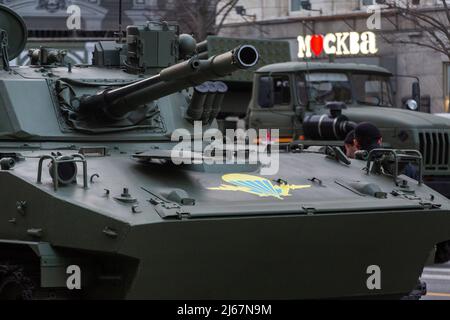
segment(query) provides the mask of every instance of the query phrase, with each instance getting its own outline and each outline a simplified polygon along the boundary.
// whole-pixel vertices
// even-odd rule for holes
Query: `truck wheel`
[[[401,300],[420,300],[422,297],[423,296],[427,295],[427,286],[425,282],[419,281],[415,289],[408,295],[403,297]]]
[[[30,278],[29,278],[24,274],[23,267],[5,264],[0,264],[0,300],[31,300],[33,297],[34,285]]]

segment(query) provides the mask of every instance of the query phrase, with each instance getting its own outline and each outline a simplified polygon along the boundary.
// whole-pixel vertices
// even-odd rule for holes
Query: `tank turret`
[[[19,106],[16,99],[12,99],[8,109],[14,116],[0,124],[0,130],[10,136],[46,139],[67,139],[80,140],[80,135],[91,134],[104,135],[126,131],[130,140],[145,139],[148,134],[155,134],[155,139],[168,138],[173,131],[179,128],[191,129],[194,121],[201,121],[206,125],[212,125],[219,112],[228,87],[219,79],[238,71],[254,67],[259,62],[259,52],[253,45],[243,44],[233,49],[205,58],[199,55],[198,43],[191,35],[181,34],[177,25],[164,22],[150,22],[140,26],[128,26],[126,36],[113,41],[101,41],[94,45],[92,65],[76,65],[68,59],[67,51],[40,46],[29,49],[30,67],[13,68],[12,72],[4,76],[5,83],[13,85],[22,79],[34,80],[27,83],[29,92],[39,92],[40,100],[30,95],[21,95],[22,102]],[[4,8],[0,13],[5,19],[0,20],[0,34],[3,40],[0,56],[4,69],[9,69],[9,61],[24,51],[27,35],[24,21],[11,10]],[[26,114],[20,111],[22,105],[33,105],[33,110],[47,120],[52,119],[51,124],[26,121]],[[10,90],[11,95],[20,95],[18,90]],[[109,135],[103,139],[116,139]],[[10,122],[15,117],[20,120]],[[48,109],[49,103],[54,108]]]
[[[115,89],[101,91],[94,95],[86,96],[82,97],[77,111],[82,114],[101,111],[104,116],[110,119],[121,119],[134,110],[145,104],[163,97],[193,86],[198,86],[205,82],[226,76],[237,70],[251,68],[257,64],[259,57],[257,50],[253,46],[247,45],[242,45],[230,51],[206,60],[201,60],[195,57],[162,70],[159,74],[143,80]]]

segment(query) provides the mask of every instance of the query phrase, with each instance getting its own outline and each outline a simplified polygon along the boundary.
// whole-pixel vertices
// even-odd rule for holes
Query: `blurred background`
[[[181,32],[192,34],[200,41],[211,35],[217,35],[241,38],[269,39],[284,40],[290,43],[291,60],[298,60],[298,36],[356,31],[360,32],[369,31],[368,19],[373,15],[372,5],[380,5],[384,9],[379,27],[372,31],[377,34],[378,53],[370,55],[353,55],[342,57],[321,56],[310,59],[320,61],[352,62],[379,65],[398,75],[413,75],[420,78],[423,96],[422,111],[436,113],[449,112],[450,90],[450,32],[450,14],[445,0],[398,0],[406,5],[405,9],[389,7],[389,0],[123,0],[120,8],[120,0],[0,0],[1,3],[17,11],[26,21],[29,31],[29,48],[44,46],[69,49],[68,60],[73,63],[90,63],[92,58],[91,52],[95,42],[99,40],[109,40],[118,36],[120,19],[123,31],[130,24],[143,24],[149,20],[175,22],[179,24]],[[413,79],[397,78],[392,82],[398,106],[409,97]],[[68,21],[74,13],[73,5],[79,9],[80,26],[75,29],[68,29]],[[14,63],[21,66],[29,62],[25,51]],[[439,25],[425,23],[429,18],[435,19]]]

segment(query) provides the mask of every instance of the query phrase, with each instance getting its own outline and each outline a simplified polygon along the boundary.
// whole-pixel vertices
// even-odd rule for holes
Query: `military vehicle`
[[[253,47],[244,45],[206,60],[199,59],[195,52],[196,44],[192,37],[179,34],[177,26],[162,22],[128,27],[126,42],[99,42],[94,49],[94,65],[64,65],[64,52],[48,48],[30,49],[31,66],[12,67],[7,63],[22,51],[27,32],[22,19],[6,7],[0,6],[1,57],[0,90],[0,294],[1,299],[290,299],[404,297],[414,288],[425,264],[435,258],[445,261],[436,246],[450,238],[450,203],[422,183],[397,174],[396,166],[403,160],[414,161],[421,167],[421,155],[415,151],[377,150],[367,161],[350,161],[334,146],[327,146],[324,153],[304,150],[300,144],[282,152],[270,147],[273,156],[279,156],[280,169],[274,177],[263,174],[264,164],[256,163],[207,164],[202,150],[180,154],[182,162],[176,166],[172,151],[179,144],[170,137],[179,128],[190,134],[195,127],[194,120],[202,120],[204,131],[216,127],[214,118],[227,87],[219,83],[204,82],[256,64],[259,54]],[[381,286],[371,280],[374,271],[379,273]],[[193,135],[192,141],[202,144],[200,135]]]
[[[277,128],[281,130],[280,142],[287,144],[296,139],[301,139],[305,145],[328,144],[342,145],[346,130],[323,136],[308,136],[308,129],[304,130],[303,122],[307,117],[306,126],[316,126],[322,115],[330,115],[325,103],[330,100],[330,96],[322,102],[307,98],[308,93],[303,93],[303,105],[293,98],[291,103],[274,101],[272,108],[261,107],[259,93],[278,90],[276,99],[289,99],[298,90],[295,86],[295,74],[304,75],[308,73],[343,73],[352,78],[348,82],[364,83],[357,78],[366,75],[372,75],[371,79],[366,79],[367,92],[361,88],[353,87],[355,93],[370,101],[361,101],[360,97],[355,97],[353,101],[347,101],[348,110],[342,111],[347,118],[340,117],[343,121],[350,120],[357,122],[363,120],[375,123],[383,130],[385,147],[401,148],[405,147],[418,150],[426,155],[426,166],[425,177],[426,183],[439,192],[450,198],[450,176],[448,134],[450,123],[441,121],[433,116],[415,113],[421,109],[420,87],[418,83],[413,83],[412,99],[405,101],[404,109],[415,112],[414,114],[405,110],[399,110],[395,106],[389,79],[386,90],[388,105],[383,107],[391,109],[381,113],[376,101],[378,88],[377,77],[392,79],[392,74],[386,69],[370,65],[333,63],[291,63],[289,68],[283,61],[290,61],[290,50],[288,41],[273,40],[245,39],[264,53],[265,58],[258,64],[261,72],[255,73],[253,69],[240,71],[237,74],[224,78],[230,90],[225,99],[219,117],[219,123],[222,130],[233,127],[236,123],[235,117],[247,119],[247,128]],[[208,52],[214,54],[219,50],[230,49],[245,41],[242,39],[211,36],[198,46],[199,51],[205,58]],[[266,76],[273,72],[281,77],[282,82],[262,84],[259,80],[261,76]],[[321,125],[331,125],[335,119],[330,116]],[[407,136],[415,138],[408,141],[402,140]],[[322,89],[329,84],[321,82]],[[283,89],[274,87],[277,86],[290,86]],[[223,120],[228,118],[232,119],[231,123]],[[253,84],[253,77],[258,81]],[[279,95],[289,95],[283,98]],[[315,87],[319,85],[316,80]],[[272,85],[272,89],[266,87]]]
[[[407,102],[411,110],[395,108],[390,81],[392,73],[385,69],[377,66],[347,63],[292,62],[269,65],[261,68],[255,74],[252,99],[249,105],[247,116],[247,126],[253,128],[279,128],[282,143],[300,139],[305,144],[342,144],[349,127],[345,128],[346,120],[357,123],[368,121],[378,126],[382,132],[385,148],[403,148],[419,150],[424,155],[424,172],[426,184],[450,198],[450,120],[425,113],[410,111],[418,109],[420,101],[420,88],[417,82],[413,83],[412,95],[413,99]],[[330,101],[343,103],[342,111],[334,110],[332,116],[326,104]]]

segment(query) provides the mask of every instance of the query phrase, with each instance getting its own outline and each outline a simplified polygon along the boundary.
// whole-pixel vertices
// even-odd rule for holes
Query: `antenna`
[[[122,42],[122,34],[123,36],[122,29],[122,0],[119,0],[119,43]]]
[[[8,36],[7,32],[1,29],[0,30],[0,52],[1,64],[3,67],[5,71],[9,71],[10,67],[9,65],[8,48]]]

